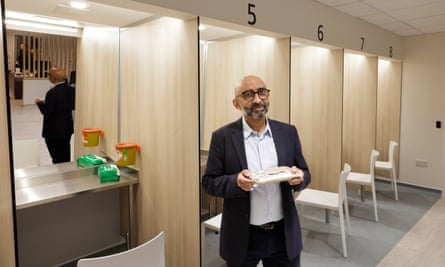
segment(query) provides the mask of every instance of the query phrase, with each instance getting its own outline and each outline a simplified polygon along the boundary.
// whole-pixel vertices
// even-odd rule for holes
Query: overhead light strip
[[[46,17],[38,16],[33,16],[29,19],[35,21],[49,24],[53,24],[71,27],[79,27],[79,23],[75,21],[66,20],[62,19],[55,19]]]
[[[78,33],[78,28],[59,26],[52,25],[37,23],[29,22],[11,19],[6,19],[5,21],[6,25],[13,25],[18,26],[35,28],[40,29],[52,30],[65,32]]]
[[[40,22],[49,24],[64,25],[62,26],[75,27],[79,27],[79,23],[77,21],[61,19],[48,17],[44,16],[25,13],[6,10],[6,19],[27,20],[25,21]]]

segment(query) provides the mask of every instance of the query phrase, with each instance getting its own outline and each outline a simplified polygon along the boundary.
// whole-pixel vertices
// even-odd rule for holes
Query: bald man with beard
[[[293,191],[300,191],[309,185],[311,178],[310,172],[303,155],[298,133],[295,126],[268,118],[267,114],[270,103],[269,95],[271,92],[262,79],[254,75],[247,75],[235,86],[234,97],[231,104],[242,113],[241,118],[222,127],[213,132],[210,145],[206,170],[202,178],[202,185],[205,191],[211,195],[224,198],[222,216],[220,240],[220,255],[227,263],[227,267],[256,267],[261,260],[264,267],[299,267],[302,247],[301,231],[298,216],[293,197]],[[254,172],[279,166],[288,166],[297,175],[285,181],[268,184],[256,184],[251,175]]]
[[[72,111],[74,108],[74,89],[66,83],[66,73],[64,69],[58,68],[54,68],[49,71],[48,77],[53,86],[46,94],[44,100],[36,99],[35,102],[43,116],[43,123],[42,136],[44,139],[54,164],[59,163],[71,161],[71,147],[70,142],[73,132],[73,122]]]

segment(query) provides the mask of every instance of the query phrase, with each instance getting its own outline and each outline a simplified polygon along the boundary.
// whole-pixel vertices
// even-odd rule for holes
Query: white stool
[[[217,232],[219,232],[221,227],[221,219],[222,213],[221,213],[217,215],[213,217],[212,217],[201,223],[201,245],[202,257],[202,261],[204,261],[205,241],[205,232],[206,228],[208,228]]]

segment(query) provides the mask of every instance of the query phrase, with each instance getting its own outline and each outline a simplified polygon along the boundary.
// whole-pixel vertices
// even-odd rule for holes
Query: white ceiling
[[[68,4],[71,0],[5,0],[6,10],[34,14],[51,18],[66,19],[78,21],[81,25],[123,27],[152,16],[154,15],[146,12],[102,4],[90,1],[86,1],[90,6],[85,10],[77,10],[69,7]]]
[[[361,19],[401,36],[407,36],[421,34],[441,32],[445,31],[445,0],[314,0],[339,10],[350,15]]]
[[[445,0],[314,0],[366,21],[401,36],[407,36],[428,33],[432,33],[445,31]],[[154,16],[148,12],[141,11],[141,9],[122,8],[89,1],[90,6],[87,11],[74,10],[67,7],[68,0],[5,0],[7,10],[41,15],[49,17],[76,20],[86,25],[102,25],[120,27],[126,26],[136,22]],[[226,38],[228,33],[224,33],[220,28],[220,33],[213,33],[209,30],[206,31],[210,39],[218,39],[218,35],[223,34]]]

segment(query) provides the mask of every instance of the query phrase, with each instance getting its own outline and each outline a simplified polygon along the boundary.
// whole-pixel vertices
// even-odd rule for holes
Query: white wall
[[[444,51],[445,39],[445,33],[425,35],[403,38],[404,53],[402,77],[402,101],[400,155],[400,181],[433,188],[441,189],[445,188],[445,133],[444,124],[441,129],[435,128],[435,121],[439,120],[445,123],[445,55]],[[427,167],[416,166],[416,160],[426,161]]]

